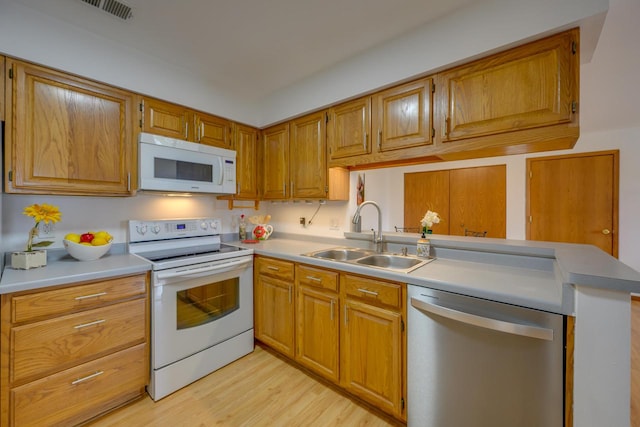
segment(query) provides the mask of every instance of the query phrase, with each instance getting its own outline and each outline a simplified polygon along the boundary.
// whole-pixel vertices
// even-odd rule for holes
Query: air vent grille
[[[80,0],[83,2],[90,5],[100,9],[106,12],[123,20],[131,19],[132,15],[132,8],[123,3],[116,0]]]

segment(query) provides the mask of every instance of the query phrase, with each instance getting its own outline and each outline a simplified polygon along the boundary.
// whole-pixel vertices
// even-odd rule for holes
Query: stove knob
[[[206,230],[207,228],[207,223],[203,221],[200,225],[201,229]]]
[[[136,228],[138,234],[142,235],[146,234],[147,230],[147,226],[145,225],[138,225]]]
[[[152,229],[152,231],[154,234],[158,234],[159,233],[161,229],[159,225],[154,225]]]
[[[218,223],[215,221],[211,221],[210,224],[210,228],[214,231],[218,231]]]

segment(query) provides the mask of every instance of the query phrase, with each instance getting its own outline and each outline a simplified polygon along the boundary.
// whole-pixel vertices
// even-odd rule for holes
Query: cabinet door
[[[258,181],[257,158],[258,130],[244,125],[234,124],[234,143],[237,154],[236,160],[237,188],[237,193],[236,198],[256,200],[258,197]]]
[[[373,101],[374,107],[372,130],[375,134],[377,149],[380,152],[432,144],[432,95],[433,81],[430,77],[389,89],[374,95]]]
[[[297,345],[296,360],[310,369],[328,379],[337,383],[339,379],[338,361],[339,347],[338,299],[337,295],[312,289],[304,286],[299,286],[297,297]]]
[[[432,226],[433,232],[437,234],[449,234],[450,221],[449,214],[449,190],[450,186],[449,177],[449,170],[443,170],[441,171],[433,171],[410,173],[404,174],[404,227],[409,228],[408,232],[420,232],[422,228],[421,221],[427,211],[430,210],[438,213],[441,219],[441,222]]]
[[[258,274],[256,281],[255,298],[255,334],[256,338],[289,357],[294,359],[294,303],[293,282],[288,282]]]
[[[291,157],[290,169],[292,185],[291,194],[293,198],[323,198],[327,196],[326,137],[326,116],[324,112],[319,112],[291,121],[290,159]]]
[[[8,173],[7,192],[16,192],[54,194],[116,195],[129,195],[132,190],[132,161],[135,157],[133,122],[133,94],[91,81],[19,61],[7,60],[8,69],[7,90],[10,94],[12,108],[7,110],[6,142]]]
[[[194,113],[194,127],[195,141],[207,145],[228,149],[232,148],[232,129],[230,121],[214,116],[198,113]]]
[[[273,199],[286,199],[290,196],[289,183],[289,124],[282,124],[267,129],[263,131],[262,164],[261,164],[263,180],[262,187],[262,198],[266,200]]]
[[[342,358],[341,371],[342,384],[346,389],[378,407],[386,412],[400,416],[403,411],[402,389],[403,385],[402,354],[402,318],[399,313],[351,300],[347,300],[344,305],[343,338],[341,349]]]
[[[506,238],[506,165],[500,165],[482,167],[450,170],[450,208],[449,215],[450,219],[449,234],[454,235],[465,235],[465,231],[487,232],[485,237]]]
[[[329,151],[329,160],[348,157],[359,156],[371,153],[371,142],[370,133],[371,125],[370,121],[371,113],[371,97],[365,97],[334,107],[329,110],[329,122],[327,132],[327,143]]]
[[[443,98],[442,137],[443,142],[502,133],[510,131],[534,128],[571,122],[575,117],[574,111],[578,98],[578,71],[579,65],[577,51],[578,34],[576,29],[562,34],[545,39],[450,70],[439,75],[442,83],[440,94]]]
[[[193,133],[193,129],[189,130],[189,119],[190,115],[188,109],[182,106],[150,98],[144,98],[143,103],[143,109],[144,113],[143,117],[142,128],[143,132],[151,133],[183,140],[187,140],[192,139],[188,136]]]

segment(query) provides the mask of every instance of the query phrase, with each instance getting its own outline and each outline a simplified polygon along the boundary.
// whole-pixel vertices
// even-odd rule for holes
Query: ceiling
[[[254,99],[264,97],[326,69],[352,56],[373,48],[479,0],[329,0],[319,1],[297,0],[121,0],[132,9],[132,17],[124,21],[79,0],[15,0],[16,2],[110,40],[173,65],[185,68],[194,75],[225,91],[243,96],[250,93]]]

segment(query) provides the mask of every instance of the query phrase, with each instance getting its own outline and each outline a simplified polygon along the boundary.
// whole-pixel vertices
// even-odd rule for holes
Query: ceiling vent
[[[99,9],[123,20],[129,20],[132,16],[132,8],[123,3],[115,0],[80,0],[83,2]]]

